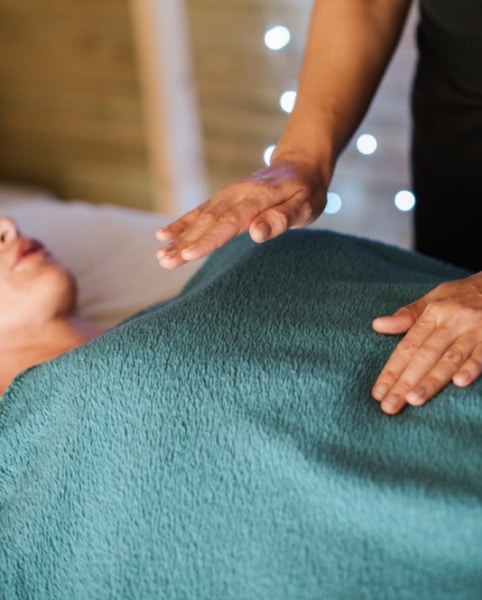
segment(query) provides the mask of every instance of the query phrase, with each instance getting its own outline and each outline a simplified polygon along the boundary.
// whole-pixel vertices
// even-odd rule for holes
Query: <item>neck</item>
[[[45,323],[32,326],[8,335],[0,342],[0,392],[1,394],[13,378],[22,371],[32,366],[45,362],[89,341],[102,334],[104,330],[82,319],[75,317],[62,317]]]

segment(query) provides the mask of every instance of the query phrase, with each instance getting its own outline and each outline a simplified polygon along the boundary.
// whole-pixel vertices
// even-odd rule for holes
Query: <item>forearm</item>
[[[337,158],[364,116],[398,41],[411,0],[315,0],[302,68],[299,79],[297,101],[278,143],[273,159],[294,159],[309,163],[322,172],[325,180],[329,180]]]
[[[158,232],[158,238],[169,243],[157,253],[160,264],[167,268],[173,268],[206,255],[240,233],[248,230],[253,240],[263,242],[283,233],[290,228],[307,226],[322,212],[326,203],[326,193],[337,157],[364,115],[398,40],[411,0],[314,0],[315,4],[298,89],[298,99],[279,141],[270,166],[224,188],[196,209],[183,216],[167,228]]]

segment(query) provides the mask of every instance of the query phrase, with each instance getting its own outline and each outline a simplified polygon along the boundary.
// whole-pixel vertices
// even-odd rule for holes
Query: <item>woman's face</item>
[[[76,287],[74,278],[49,252],[39,241],[21,236],[14,221],[8,218],[0,218],[0,326],[2,330],[34,321],[69,314],[75,309]]]

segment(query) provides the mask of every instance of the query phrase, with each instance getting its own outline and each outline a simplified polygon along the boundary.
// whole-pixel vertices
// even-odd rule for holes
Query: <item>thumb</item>
[[[421,315],[424,308],[424,304],[423,299],[398,309],[393,315],[376,318],[372,323],[372,327],[376,332],[384,334],[398,334],[407,332],[413,325]]]

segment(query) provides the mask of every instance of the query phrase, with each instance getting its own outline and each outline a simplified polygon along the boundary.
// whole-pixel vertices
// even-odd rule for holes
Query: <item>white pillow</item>
[[[79,201],[62,202],[45,194],[3,186],[0,189],[0,216],[14,219],[23,235],[40,239],[65,266],[69,268],[77,278],[79,289],[78,314],[98,324],[109,327],[123,320],[132,314],[158,301],[170,298],[179,293],[188,280],[200,266],[201,260],[170,271],[161,269],[154,254],[161,244],[155,239],[155,230],[164,226],[172,219],[168,216],[109,205],[94,205]]]

